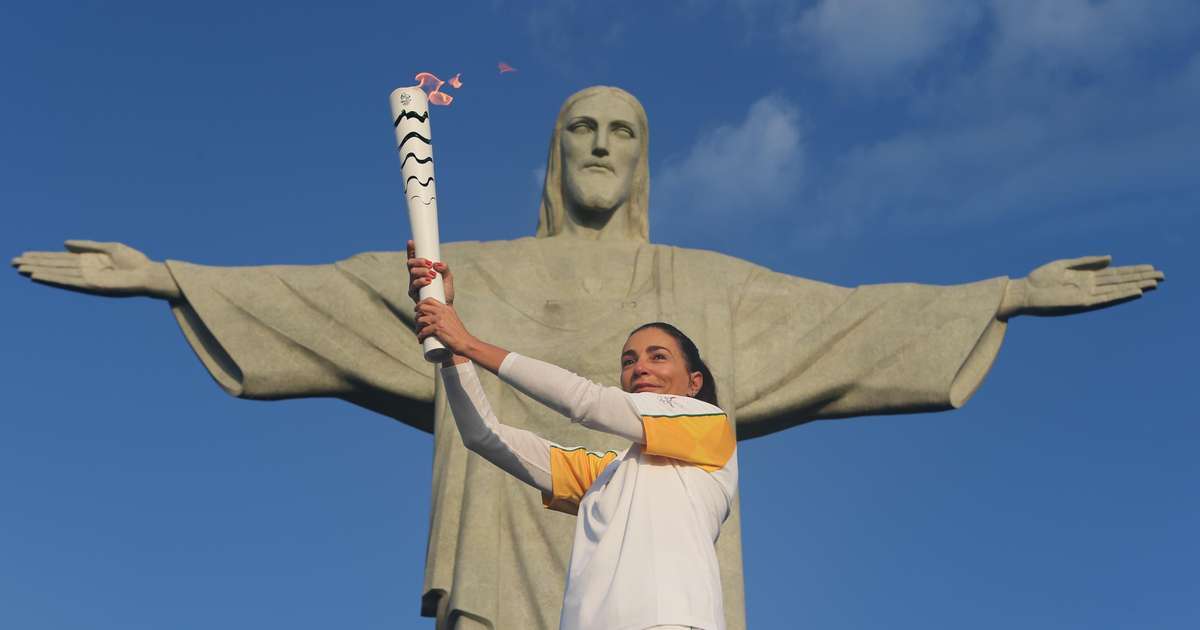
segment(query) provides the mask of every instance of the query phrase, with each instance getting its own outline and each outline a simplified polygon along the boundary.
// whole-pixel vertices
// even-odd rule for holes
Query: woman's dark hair
[[[656,328],[672,336],[678,343],[683,352],[686,368],[689,373],[699,371],[704,379],[701,388],[693,397],[718,407],[717,389],[715,381],[710,370],[701,357],[698,347],[689,337],[673,325],[663,322],[651,322],[640,326],[630,332],[630,336],[644,329],[651,328]]]

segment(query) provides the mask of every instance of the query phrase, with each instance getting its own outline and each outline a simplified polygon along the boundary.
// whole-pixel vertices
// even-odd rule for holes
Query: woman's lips
[[[659,386],[654,384],[646,383],[643,383],[634,385],[633,390],[635,393],[649,390],[658,388]]]

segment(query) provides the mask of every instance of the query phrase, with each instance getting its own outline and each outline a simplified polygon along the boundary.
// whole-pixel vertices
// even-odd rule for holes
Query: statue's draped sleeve
[[[167,265],[185,299],[172,303],[172,311],[190,345],[218,384],[229,394],[243,398],[268,400],[307,397],[336,397],[372,409],[425,431],[432,432],[433,368],[422,358],[412,330],[412,308],[403,286],[407,278],[402,258],[393,275],[378,271],[389,266],[375,259],[384,255],[393,264],[395,255],[366,253],[332,265],[302,266],[213,267],[168,260]]]
[[[811,420],[867,415],[925,412],[957,408],[964,404],[983,380],[999,350],[1007,325],[996,316],[1009,280],[1001,277],[962,285],[885,284],[843,288],[750,266],[734,293],[735,372],[739,438],[761,436]]]

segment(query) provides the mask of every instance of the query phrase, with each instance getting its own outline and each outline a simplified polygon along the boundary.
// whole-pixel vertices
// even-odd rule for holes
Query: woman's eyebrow
[[[649,346],[646,351],[652,351],[661,350],[670,353],[670,349],[667,348],[662,346]]]

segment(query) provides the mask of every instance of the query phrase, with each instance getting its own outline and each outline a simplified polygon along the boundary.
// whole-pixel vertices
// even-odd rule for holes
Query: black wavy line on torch
[[[402,119],[414,119],[425,123],[428,119],[428,112],[422,115],[414,111],[405,110],[401,112],[401,114],[397,116],[394,122],[394,127],[398,127]]]
[[[410,176],[405,180],[405,184],[404,188],[406,193],[408,188],[408,183],[412,180],[416,180],[423,188],[428,187],[430,183],[434,181],[434,177],[430,176],[424,183],[418,177],[414,175],[415,176]]]
[[[423,205],[427,206],[431,204],[433,200],[437,199],[436,198],[435,195],[434,197],[430,197],[428,201],[422,201]],[[422,199],[418,196],[414,195],[414,196],[409,197],[409,199],[415,199],[419,200]]]
[[[427,158],[423,159],[417,156],[412,152],[408,152],[404,157],[401,164],[402,169],[407,162],[411,158],[415,159],[419,164],[423,164],[432,162],[433,160],[432,156]]]
[[[431,141],[416,131],[412,131],[405,135],[405,136],[400,143],[397,148],[398,151],[401,151],[406,142],[415,137],[423,142],[427,145],[431,146]]]

